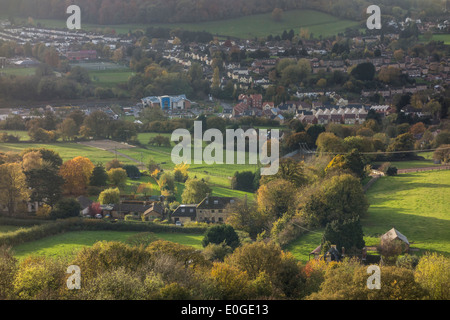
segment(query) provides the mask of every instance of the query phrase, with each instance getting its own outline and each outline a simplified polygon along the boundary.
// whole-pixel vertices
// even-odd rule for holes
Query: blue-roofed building
[[[143,106],[159,107],[163,110],[166,111],[179,110],[183,110],[190,109],[192,102],[188,99],[187,99],[186,95],[180,95],[176,96],[152,96],[141,99]]]

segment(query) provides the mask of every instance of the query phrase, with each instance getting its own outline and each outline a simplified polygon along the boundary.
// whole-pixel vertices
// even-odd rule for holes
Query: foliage
[[[106,186],[108,178],[108,175],[106,171],[104,166],[101,164],[97,164],[94,168],[89,182],[90,186],[100,187],[105,186]]]
[[[101,204],[118,204],[120,201],[120,190],[117,188],[108,188],[110,189],[105,189],[105,190],[101,192],[98,199]]]
[[[327,241],[336,246],[337,250],[343,253],[340,248],[345,248],[345,253],[357,252],[365,246],[365,242],[363,238],[363,232],[361,224],[359,218],[355,218],[347,220],[342,221],[336,220],[332,222],[327,224],[323,235],[322,242],[322,246]]]
[[[20,204],[24,201],[28,200],[29,194],[30,192],[26,183],[26,177],[22,170],[22,166],[18,163],[6,163],[0,165],[0,203],[4,204],[7,207],[8,213],[11,216],[16,213],[18,209]]]
[[[212,190],[208,183],[202,180],[194,179],[188,179],[185,184],[185,187],[182,194],[182,202],[186,204],[197,204],[201,202],[207,195],[212,193]]]
[[[111,169],[107,172],[108,176],[108,180],[110,184],[117,187],[121,187],[124,186],[128,178],[126,170],[122,168],[113,168],[115,169]]]
[[[68,218],[72,217],[76,217],[80,215],[81,207],[80,203],[75,199],[73,198],[61,198],[55,205],[53,209],[50,214],[50,217],[54,219]]]
[[[89,183],[92,172],[94,168],[94,164],[86,157],[79,156],[74,158],[63,163],[60,169],[60,175],[64,178],[65,182],[64,189],[66,193],[73,195],[80,195],[84,193]]]
[[[202,241],[203,248],[204,247],[208,246],[210,243],[218,245],[223,243],[228,246],[234,249],[239,246],[240,242],[237,234],[232,226],[225,224],[220,224],[222,225],[217,225],[209,228],[206,232]]]
[[[415,280],[423,287],[428,290],[432,299],[447,300],[450,298],[450,258],[434,253],[429,253],[421,257],[416,268],[415,275]]]

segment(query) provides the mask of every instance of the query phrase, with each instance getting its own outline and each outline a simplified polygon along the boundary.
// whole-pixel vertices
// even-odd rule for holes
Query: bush
[[[87,189],[87,194],[90,196],[100,196],[98,195],[102,192],[102,188],[101,187],[93,186],[89,186]]]
[[[141,218],[137,215],[131,214],[127,214],[129,215],[125,215],[124,218],[125,221],[141,221]]]
[[[229,225],[223,224],[221,225],[214,226],[208,229],[202,241],[203,248],[204,247],[211,243],[220,244],[224,243],[234,249],[239,246],[240,242],[239,243],[239,238],[233,227]]]
[[[397,175],[397,173],[398,169],[396,167],[392,166],[391,166],[386,170],[386,174],[389,176],[393,176]]]
[[[59,201],[58,201],[53,209],[50,214],[51,219],[60,219],[72,217],[76,217],[80,215],[81,207],[80,203],[75,199],[73,198],[64,198]]]

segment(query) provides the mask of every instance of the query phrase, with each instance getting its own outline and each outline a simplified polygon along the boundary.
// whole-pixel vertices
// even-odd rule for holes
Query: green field
[[[89,71],[93,84],[100,87],[110,88],[114,87],[118,84],[123,83],[127,83],[129,78],[135,74],[131,70],[127,69],[120,70],[93,70]]]
[[[62,143],[50,143],[46,144],[36,143],[0,143],[0,152],[14,152],[19,153],[25,149],[30,148],[46,148],[51,149],[58,153],[64,161],[66,161],[78,156],[82,156],[87,157],[95,164],[100,162],[104,164],[109,161],[115,158],[114,154],[107,151],[103,150],[96,149],[91,147],[79,144],[70,142],[66,142]],[[119,160],[127,164],[134,164],[130,160],[119,156],[118,157]]]
[[[19,67],[15,68],[9,67],[10,68],[0,69],[0,75],[8,75],[21,76],[25,76],[34,75],[36,70],[36,68],[34,67],[26,67],[28,68]]]
[[[369,236],[379,236],[394,227],[406,236],[411,243],[412,247],[424,250],[433,250],[450,256],[450,171],[435,171],[406,174],[390,177],[382,177],[370,188],[367,194],[370,206],[368,216],[362,219],[364,233]]]
[[[450,171],[434,171],[400,175],[391,177],[381,177],[369,190],[367,195],[370,206],[367,217],[362,218],[364,237],[367,246],[376,246],[379,242],[379,236],[394,227],[406,236],[410,242],[412,248],[420,249],[419,254],[428,251],[433,251],[450,256]],[[320,233],[309,233],[300,237],[287,246],[287,250],[293,253],[296,258],[303,262],[308,261],[308,254],[320,244],[323,230],[314,230]]]
[[[91,247],[95,242],[102,241],[116,241],[125,242],[131,236],[138,232],[106,231],[75,231],[61,234],[26,243],[13,247],[16,258],[21,259],[31,255],[55,257],[71,256],[84,247]],[[170,233],[155,233],[154,235],[159,239],[165,240],[186,245],[191,246],[197,249],[202,249],[201,241],[204,235],[192,234]]]
[[[430,41],[443,41],[445,45],[450,45],[450,34],[433,34],[433,35]],[[420,41],[423,42],[428,42],[423,35],[420,35],[419,38]]]
[[[282,34],[284,30],[288,31],[292,28],[297,35],[301,27],[307,29],[316,37],[328,37],[345,31],[346,28],[358,26],[359,22],[348,20],[344,20],[322,12],[310,10],[293,10],[284,12],[282,21],[276,22],[271,17],[271,13],[265,14],[260,14],[237,18],[217,21],[190,23],[152,24],[150,26],[196,31],[206,31],[215,35],[251,39],[257,37],[266,37],[271,34],[274,36]],[[144,30],[150,25],[135,24],[113,25],[98,25],[82,23],[82,29],[88,31],[94,31],[98,29],[114,29],[117,34],[126,34],[137,29]],[[58,20],[35,19],[36,22],[46,27],[55,28],[66,28],[66,21]]]

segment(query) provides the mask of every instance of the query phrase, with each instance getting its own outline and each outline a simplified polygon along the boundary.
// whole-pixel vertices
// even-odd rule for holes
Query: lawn
[[[95,242],[102,241],[116,241],[125,242],[131,236],[138,232],[106,231],[75,231],[65,233],[18,245],[13,248],[16,258],[21,259],[31,255],[46,256],[52,257],[71,256],[84,247],[91,247]],[[168,233],[155,233],[155,236],[159,239],[170,241],[193,247],[197,249],[202,249],[201,243],[203,235],[194,234]]]

